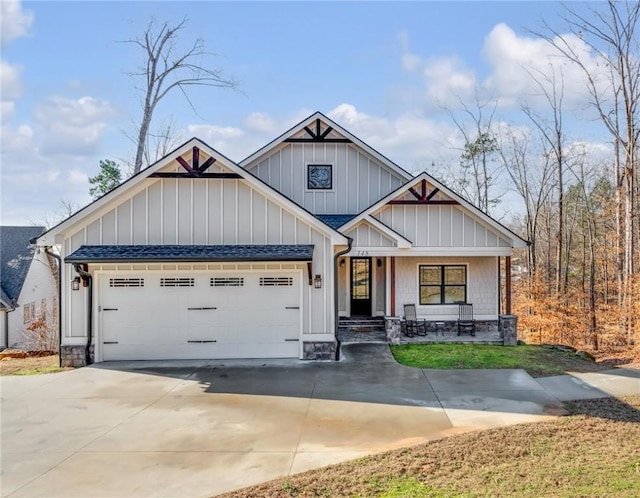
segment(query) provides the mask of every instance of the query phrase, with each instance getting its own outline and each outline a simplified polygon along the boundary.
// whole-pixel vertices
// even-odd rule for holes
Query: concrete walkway
[[[0,379],[1,396],[2,496],[23,497],[66,497],[207,496],[377,452],[428,441],[459,432],[548,419],[565,412],[560,400],[571,394],[564,379],[556,378],[535,380],[522,370],[424,370],[401,366],[393,360],[386,345],[368,344],[345,347],[343,362],[312,363],[293,360],[204,362],[114,362],[57,374],[28,377],[5,377]],[[578,380],[606,394],[615,387],[626,394],[640,385],[633,371],[616,376],[618,372],[601,374],[582,374]]]

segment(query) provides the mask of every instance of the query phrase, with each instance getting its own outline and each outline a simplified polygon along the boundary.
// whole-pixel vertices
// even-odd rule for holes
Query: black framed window
[[[307,164],[307,190],[330,190],[333,188],[332,175],[332,164]]]
[[[462,265],[419,265],[419,301],[421,305],[453,304],[459,302],[466,302],[467,281],[466,270],[466,266]]]

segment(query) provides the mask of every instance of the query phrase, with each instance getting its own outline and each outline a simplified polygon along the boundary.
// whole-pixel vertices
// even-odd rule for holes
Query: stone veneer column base
[[[397,317],[385,317],[385,327],[387,342],[391,344],[400,344],[401,328],[401,318]]]
[[[499,319],[500,329],[501,334],[503,339],[503,345],[508,346],[513,346],[517,345],[517,315],[500,315]]]
[[[303,342],[303,359],[308,360],[337,360],[337,343],[334,341],[330,342]]]
[[[60,351],[61,363],[63,367],[83,367],[87,365],[86,360],[86,345],[60,345]],[[94,345],[92,344],[90,348],[90,359],[92,363],[94,359]]]

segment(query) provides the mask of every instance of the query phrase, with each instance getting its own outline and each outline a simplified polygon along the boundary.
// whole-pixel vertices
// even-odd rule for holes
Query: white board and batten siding
[[[165,245],[314,244],[313,273],[322,275],[323,283],[321,290],[308,285],[306,264],[278,263],[211,265],[139,265],[90,265],[90,271],[128,271],[157,269],[187,274],[227,270],[236,272],[275,271],[295,271],[301,281],[301,315],[302,340],[321,341],[333,340],[334,329],[332,289],[333,283],[333,251],[330,237],[295,214],[293,210],[285,207],[241,179],[193,179],[147,178],[132,193],[127,192],[67,229],[62,235],[63,258],[72,253],[82,245]],[[86,340],[86,289],[71,291],[71,281],[76,274],[71,264],[63,266],[63,289],[66,305],[63,311],[63,331],[65,344],[84,344]]]
[[[509,251],[511,247],[511,243],[489,226],[459,206],[453,205],[387,205],[377,213],[371,215],[412,242],[413,248],[479,248],[490,250],[495,249],[497,254],[500,250]]]
[[[265,157],[261,157],[244,166],[247,170],[306,209],[315,214],[357,214],[398,188],[407,181],[402,177],[355,145],[347,143],[283,143]],[[331,164],[333,173],[333,188],[327,191],[307,189],[307,164]]]

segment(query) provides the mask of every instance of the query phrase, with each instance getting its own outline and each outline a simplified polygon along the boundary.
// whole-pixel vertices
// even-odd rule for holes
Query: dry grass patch
[[[0,361],[0,376],[25,375],[34,375],[59,372],[71,369],[69,368],[59,367],[59,359],[58,355],[52,355],[48,356],[32,356],[24,358],[6,358]]]
[[[548,422],[522,425],[460,435],[417,446],[373,456],[277,480],[223,495],[228,498],[253,497],[422,497],[574,497],[597,496],[636,498],[640,485],[640,396],[632,396],[619,400],[612,398],[566,403],[573,415]]]

